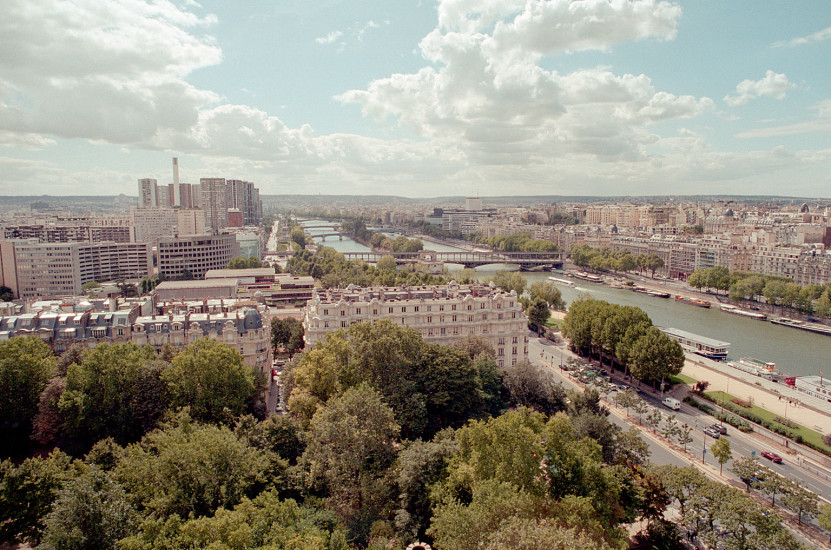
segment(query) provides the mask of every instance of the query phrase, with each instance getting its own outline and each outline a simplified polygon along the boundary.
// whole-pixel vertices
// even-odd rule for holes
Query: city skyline
[[[378,1],[226,6],[218,2],[27,2],[13,0],[3,18],[0,57],[0,195],[133,195],[140,177],[172,182],[171,157],[179,156],[181,182],[196,183],[203,177],[238,178],[254,182],[266,194],[394,195],[403,197],[538,195],[749,195],[826,196],[831,177],[831,61],[825,53],[831,36],[831,16],[821,3],[645,1],[413,2],[394,7]]]

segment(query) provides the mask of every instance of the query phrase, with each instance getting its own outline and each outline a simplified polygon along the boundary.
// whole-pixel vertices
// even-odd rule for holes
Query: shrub
[[[798,429],[800,425],[798,425],[792,421],[782,417],[776,416],[773,420],[778,423],[793,429]]]
[[[749,402],[736,398],[732,398],[732,402],[744,408],[750,408],[751,404]]]
[[[829,434],[824,435],[823,439],[823,443],[828,446],[831,447],[831,433],[827,433]]]

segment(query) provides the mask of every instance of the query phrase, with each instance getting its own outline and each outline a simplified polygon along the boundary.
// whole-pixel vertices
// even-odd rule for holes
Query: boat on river
[[[645,294],[650,296],[662,298],[669,298],[671,295],[667,292],[657,290],[649,289],[645,287],[636,286],[631,288],[633,291]]]
[[[709,301],[701,300],[700,299],[676,295],[674,299],[678,302],[684,303],[704,308],[710,308],[711,304]]]
[[[745,357],[735,361],[728,361],[727,365],[733,368],[770,380],[775,380],[781,374],[777,371],[775,363],[767,362],[753,358]]]
[[[680,329],[659,327],[658,328],[672,339],[678,342],[685,351],[720,361],[726,360],[730,343],[713,339],[685,331]]]
[[[578,279],[590,282],[599,283],[603,282],[602,278],[599,276],[581,271],[571,273],[571,276]]]
[[[572,281],[565,279],[549,276],[548,279],[556,284],[558,284],[571,287],[575,287],[575,283]]]
[[[817,323],[809,323],[804,321],[787,318],[771,318],[771,323],[779,325],[792,327],[798,329],[825,335],[831,336],[831,327]]]
[[[725,312],[757,320],[767,320],[767,314],[760,313],[744,310],[732,305],[728,304],[721,304],[720,309]]]

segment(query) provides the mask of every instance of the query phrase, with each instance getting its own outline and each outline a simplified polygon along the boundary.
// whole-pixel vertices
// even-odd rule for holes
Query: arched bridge
[[[359,260],[370,263],[377,262],[382,256],[393,256],[398,264],[425,262],[448,263],[460,264],[466,267],[475,267],[485,265],[503,263],[518,265],[523,269],[546,266],[562,267],[563,260],[561,252],[470,252],[466,251],[450,252],[440,252],[425,250],[418,252],[354,252],[342,253],[347,260]]]

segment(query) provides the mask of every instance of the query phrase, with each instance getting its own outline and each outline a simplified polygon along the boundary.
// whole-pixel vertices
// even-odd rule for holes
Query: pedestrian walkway
[[[708,391],[722,391],[746,401],[750,401],[772,413],[824,434],[831,432],[831,414],[809,403],[816,400],[784,385],[764,380],[731,368],[719,363],[701,358],[693,360],[687,358],[682,373],[699,381],[709,381]],[[754,380],[747,380],[745,376]]]

